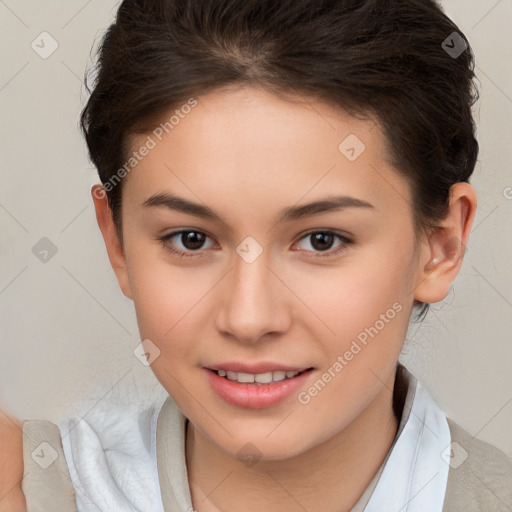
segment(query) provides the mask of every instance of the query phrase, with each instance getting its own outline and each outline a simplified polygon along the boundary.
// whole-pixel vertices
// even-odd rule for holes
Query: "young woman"
[[[124,0],[101,45],[96,83],[81,119],[90,154],[103,183],[91,188],[98,224],[122,292],[134,302],[142,342],[141,352],[169,396],[160,404],[118,407],[106,401],[85,416],[54,425],[46,421],[24,420],[22,489],[28,510],[188,512],[247,511],[398,512],[506,511],[512,508],[512,462],[502,451],[473,437],[443,413],[420,382],[398,360],[412,315],[445,298],[461,266],[476,209],[476,194],[469,182],[478,154],[471,108],[476,99],[473,55],[465,37],[433,0],[192,0]]]

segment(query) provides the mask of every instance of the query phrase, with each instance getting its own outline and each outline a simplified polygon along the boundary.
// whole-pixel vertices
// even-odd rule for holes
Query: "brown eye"
[[[313,254],[312,257],[322,257],[333,256],[344,250],[346,250],[353,241],[342,235],[328,231],[317,231],[306,234],[301,240],[309,240],[312,250],[306,249],[307,252],[320,253],[325,252],[325,254]],[[329,251],[333,246],[336,239],[342,241],[331,251]]]
[[[183,231],[178,235],[180,240],[185,247],[186,248],[192,250],[199,249],[204,243],[205,238],[206,238],[204,234],[198,232],[192,231]]]
[[[334,242],[334,237],[332,234],[319,232],[309,235],[311,238],[311,245],[316,249],[320,251],[327,250],[331,248]]]
[[[199,253],[203,247],[205,240],[209,238],[206,234],[196,230],[182,230],[168,234],[160,238],[159,239],[165,248],[171,252],[179,255],[183,257],[190,256],[196,256],[195,252]],[[179,247],[175,248],[177,244]]]

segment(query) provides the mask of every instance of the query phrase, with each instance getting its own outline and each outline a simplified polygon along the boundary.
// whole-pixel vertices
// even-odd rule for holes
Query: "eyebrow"
[[[275,223],[280,223],[293,221],[316,215],[333,211],[337,211],[348,208],[359,208],[376,209],[375,206],[368,202],[351,196],[341,195],[343,196],[330,196],[304,205],[288,207],[282,210],[275,221]],[[156,193],[144,201],[140,206],[147,207],[164,207],[168,209],[199,217],[204,219],[224,222],[213,210],[206,206],[169,193]]]

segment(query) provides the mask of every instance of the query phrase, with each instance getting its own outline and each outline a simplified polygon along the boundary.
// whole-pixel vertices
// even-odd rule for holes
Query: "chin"
[[[248,424],[246,429],[241,425],[236,429],[226,424],[225,426],[233,437],[222,434],[219,439],[217,430],[214,436],[207,435],[211,443],[224,453],[243,462],[250,467],[254,466],[257,462],[268,462],[285,460],[299,456],[323,442],[321,438],[308,437],[314,435],[302,428],[295,429],[291,433],[283,426],[279,426],[282,432],[273,431],[276,427],[276,423],[272,421],[273,425],[270,429],[266,427],[259,430],[252,429]]]

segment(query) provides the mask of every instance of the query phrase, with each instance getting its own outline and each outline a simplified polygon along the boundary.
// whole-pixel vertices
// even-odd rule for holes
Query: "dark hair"
[[[338,106],[354,116],[375,119],[383,129],[391,164],[409,181],[413,201],[411,206],[417,233],[433,228],[446,214],[451,186],[457,182],[468,182],[475,166],[478,153],[471,108],[479,96],[474,83],[474,56],[465,37],[434,0],[124,0],[118,10],[115,22],[107,29],[99,48],[95,84],[80,120],[91,158],[104,186],[129,159],[131,135],[143,131],[147,119],[185,103],[191,98],[228,85],[248,84],[262,87],[278,95],[296,93],[311,96]],[[122,182],[106,192],[119,237],[122,243],[121,202]],[[420,313],[427,313],[429,305],[416,301],[415,306],[424,306]]]

